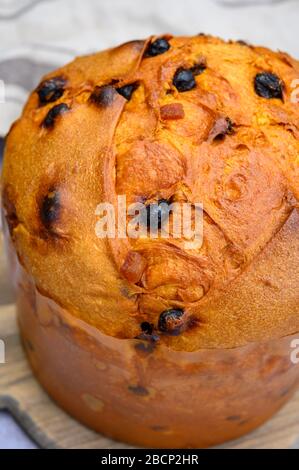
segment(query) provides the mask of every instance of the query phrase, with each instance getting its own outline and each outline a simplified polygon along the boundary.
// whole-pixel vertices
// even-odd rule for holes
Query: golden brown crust
[[[291,99],[293,80],[299,78],[299,63],[286,54],[237,43],[228,43],[209,36],[171,38],[166,36],[170,46],[166,53],[147,58],[145,52],[155,38],[127,43],[117,48],[80,58],[43,79],[59,77],[65,81],[64,93],[56,101],[40,105],[37,91],[32,93],[21,117],[11,130],[7,140],[3,174],[3,200],[14,243],[20,259],[34,279],[38,289],[81,318],[109,335],[130,338],[139,336],[141,322],[147,321],[157,328],[160,312],[173,308],[182,309],[193,322],[177,337],[160,334],[160,340],[171,347],[188,351],[204,348],[234,347],[248,342],[290,334],[299,330],[299,316],[295,309],[299,298],[298,188],[299,108]],[[95,236],[96,206],[103,201],[115,204],[118,194],[127,195],[127,202],[167,199],[204,203],[204,242],[201,249],[186,250],[183,239],[157,240],[100,240]],[[255,92],[254,78],[260,72],[270,72],[278,76],[284,85],[282,98],[265,99]],[[195,69],[196,87],[180,93],[173,83],[173,78],[178,69]],[[134,89],[128,101],[117,89],[132,84]],[[42,211],[50,206],[51,210],[45,219]]]

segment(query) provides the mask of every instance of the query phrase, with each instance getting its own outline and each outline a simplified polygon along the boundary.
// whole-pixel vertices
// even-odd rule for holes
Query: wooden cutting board
[[[56,405],[43,390],[35,379],[27,362],[21,345],[16,322],[15,307],[11,302],[12,298],[8,282],[4,272],[2,247],[0,238],[0,338],[5,342],[5,363],[0,365],[0,409],[8,409],[19,423],[37,444],[44,448],[129,448],[124,444],[115,442],[88,429],[74,420]],[[291,401],[267,423],[254,432],[238,440],[228,443],[222,447],[235,449],[240,448],[299,448],[299,390]]]

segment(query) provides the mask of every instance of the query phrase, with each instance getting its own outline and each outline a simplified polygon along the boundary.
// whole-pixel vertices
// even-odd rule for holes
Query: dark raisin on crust
[[[170,49],[170,45],[166,38],[157,38],[156,40],[149,44],[149,45],[145,52],[144,57],[153,57],[162,54],[166,52]]]
[[[183,330],[185,326],[184,315],[184,311],[181,309],[168,309],[170,310],[163,311],[160,315],[158,323],[158,329],[162,332],[171,335],[178,335]]]
[[[44,105],[48,103],[53,102],[59,99],[63,94],[65,90],[66,80],[61,77],[56,77],[43,81],[36,90],[39,97],[39,101],[40,105]]]
[[[114,100],[116,95],[116,91],[114,87],[110,85],[106,85],[102,86],[96,86],[93,92],[90,96],[89,100],[98,106],[106,107],[111,105],[112,104]]]
[[[149,335],[151,335],[153,331],[153,324],[152,324],[148,322],[144,321],[145,322],[142,322],[140,326],[142,331],[145,333]]]
[[[177,89],[180,92],[185,92],[195,88],[196,84],[196,82],[194,78],[194,75],[191,69],[185,69],[181,67],[175,72],[173,79],[173,84]]]
[[[201,74],[205,71],[207,67],[206,62],[204,58],[203,57],[200,61],[189,69],[192,72],[193,76],[197,76]]]
[[[58,116],[59,116],[69,111],[71,109],[65,103],[61,103],[57,105],[50,109],[45,118],[42,124],[43,127],[48,128],[52,128]]]
[[[116,91],[127,100],[129,101],[130,100],[133,93],[138,87],[138,83],[134,83],[132,84],[125,85],[119,88],[116,88]]]
[[[135,346],[136,351],[148,354],[153,352],[160,338],[159,337],[154,331],[154,326],[153,324],[146,321],[145,321],[140,324],[140,327],[142,331],[143,332],[134,338],[140,340],[140,342],[136,343]]]
[[[166,199],[161,199],[156,203],[152,203],[147,205],[146,208],[146,219],[148,231],[151,227],[155,228],[157,226],[158,229],[161,229],[163,223],[168,216],[169,212],[169,201]]]
[[[234,122],[228,117],[225,118],[227,125],[226,134],[230,134],[234,133]]]
[[[47,195],[43,199],[40,208],[40,217],[44,226],[49,230],[52,226],[58,219],[60,211],[60,200],[59,193],[54,189],[49,191]]]
[[[259,73],[255,76],[254,83],[255,92],[261,97],[268,99],[276,98],[279,99],[283,99],[283,83],[278,76],[272,73],[268,72]]]
[[[149,391],[144,387],[140,385],[129,385],[128,388],[128,390],[136,394],[136,395],[145,396],[149,395]]]

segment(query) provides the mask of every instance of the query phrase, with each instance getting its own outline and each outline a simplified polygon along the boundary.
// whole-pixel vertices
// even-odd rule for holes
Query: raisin
[[[177,335],[185,328],[184,313],[183,309],[170,309],[161,313],[159,318],[158,325],[159,330],[164,333],[172,335]]]
[[[89,100],[98,106],[106,107],[110,105],[111,105],[115,98],[116,94],[116,92],[113,86],[109,85],[104,85],[106,86],[96,86],[93,92],[90,96]]]
[[[146,215],[147,227],[148,229],[157,227],[159,229],[161,229],[163,223],[168,216],[169,212],[170,212],[168,207],[169,203],[167,199],[161,199],[156,203],[152,203],[146,206]]]
[[[61,103],[57,105],[50,109],[45,118],[42,124],[44,128],[50,128],[54,126],[55,121],[57,117],[65,113],[71,109],[65,103]]]
[[[276,98],[281,99],[283,98],[283,83],[278,76],[272,73],[268,72],[263,72],[257,74],[254,81],[255,92],[261,97],[268,99]]]
[[[128,387],[129,391],[130,391],[136,394],[136,395],[145,396],[149,395],[149,391],[144,387],[139,385],[129,385]]]
[[[41,205],[40,210],[40,215],[43,225],[49,230],[55,221],[56,222],[59,216],[60,208],[60,200],[58,192],[54,190],[50,190],[50,191],[44,198]]]
[[[37,89],[37,93],[39,98],[40,105],[44,105],[48,103],[53,102],[59,99],[63,94],[65,90],[66,80],[61,77],[55,77],[41,83]]]
[[[147,334],[150,335],[152,334],[153,330],[153,324],[150,323],[145,321],[146,322],[142,322],[140,326],[142,331]]]
[[[177,90],[181,92],[185,92],[190,90],[194,88],[196,86],[196,82],[194,78],[194,75],[191,69],[189,69],[179,68],[175,73],[174,77],[173,78],[173,83]]]
[[[137,88],[138,86],[138,84],[134,83],[135,84],[131,84],[125,85],[122,87],[116,89],[117,92],[127,100],[129,101],[130,100],[133,93]]]
[[[189,70],[192,72],[193,76],[196,76],[201,74],[205,71],[207,67],[206,63],[205,58],[202,57],[200,61],[192,67]]]
[[[168,51],[170,47],[170,45],[168,41],[164,38],[158,38],[150,44],[149,45],[145,53],[145,57],[153,57],[164,53]]]
[[[227,124],[226,133],[226,134],[230,134],[234,133],[234,124],[232,120],[230,118],[226,117],[225,119]]]

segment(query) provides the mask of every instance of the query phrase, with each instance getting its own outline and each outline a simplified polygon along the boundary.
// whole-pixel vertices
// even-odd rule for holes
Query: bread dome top
[[[120,338],[138,338],[191,352],[200,348],[233,347],[253,341],[285,335],[299,331],[299,224],[298,211],[299,179],[299,105],[296,101],[296,81],[299,77],[299,63],[286,54],[237,42],[226,42],[210,36],[178,37],[165,36],[127,43],[118,47],[80,58],[48,75],[31,95],[20,118],[12,127],[7,138],[2,179],[2,195],[4,211],[20,261],[32,277],[39,291],[106,334]],[[118,195],[126,195],[127,203],[142,202],[149,205],[161,200],[203,204],[203,243],[201,247],[187,249],[183,238],[99,239],[95,233],[97,205],[102,202],[116,203]]]

